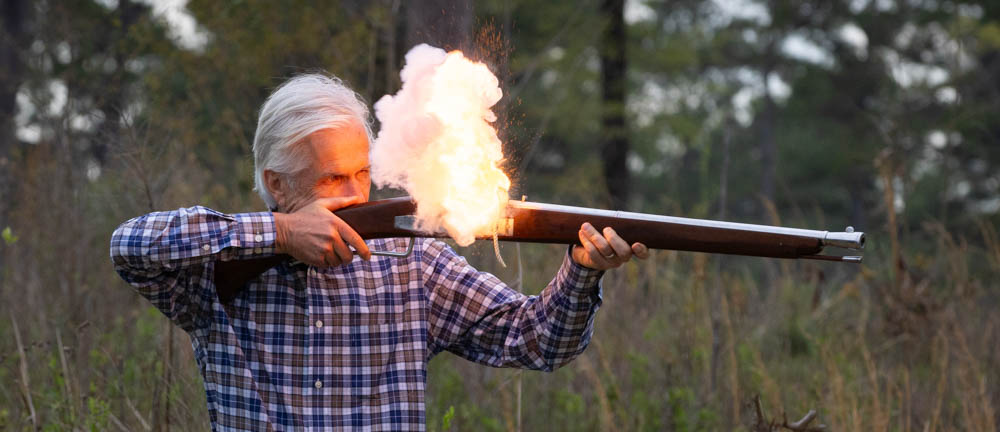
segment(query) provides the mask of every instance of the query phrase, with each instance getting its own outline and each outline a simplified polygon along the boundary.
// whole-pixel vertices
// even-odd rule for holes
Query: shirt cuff
[[[233,215],[238,223],[233,246],[236,246],[237,257],[246,258],[273,255],[275,250],[276,231],[273,214],[269,212],[255,212],[251,213],[242,213]]]
[[[605,271],[592,269],[584,266],[576,262],[572,257],[572,244],[568,249],[561,268],[559,278],[570,292],[578,295],[593,296],[599,300],[601,292],[601,286],[600,282]]]

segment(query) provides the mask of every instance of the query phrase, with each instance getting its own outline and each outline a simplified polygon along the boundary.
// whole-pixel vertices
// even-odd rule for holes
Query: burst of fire
[[[491,233],[504,211],[508,198],[510,180],[498,166],[503,158],[501,143],[492,124],[497,118],[490,109],[502,96],[498,80],[484,64],[469,60],[459,51],[448,52],[423,44],[415,47],[406,54],[406,64],[401,72],[402,88],[395,96],[386,95],[375,104],[376,115],[382,125],[372,150],[372,178],[376,185],[402,187],[417,201],[418,229],[432,232],[444,230],[460,245],[472,244],[477,234]]]

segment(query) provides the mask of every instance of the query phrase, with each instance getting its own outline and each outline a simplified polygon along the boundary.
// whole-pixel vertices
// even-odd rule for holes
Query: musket
[[[658,249],[791,259],[810,259],[856,263],[863,259],[860,255],[842,256],[822,254],[826,247],[860,250],[864,247],[865,235],[849,227],[843,232],[834,232],[739,223],[577,207],[525,201],[509,200],[505,214],[492,230],[478,234],[477,238],[519,242],[566,244],[578,244],[578,231],[585,221],[599,230],[610,226],[628,243],[640,242],[652,249]],[[431,233],[420,231],[415,217],[416,204],[409,196],[369,202],[334,211],[364,239],[408,237],[447,237],[446,233]],[[235,296],[246,282],[274,266],[292,258],[284,254],[260,259],[217,262],[214,277],[220,299],[226,302]],[[372,251],[373,255],[405,256],[412,252],[413,244],[411,239],[406,252]]]

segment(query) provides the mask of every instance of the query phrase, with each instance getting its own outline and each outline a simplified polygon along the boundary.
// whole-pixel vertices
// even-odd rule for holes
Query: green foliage
[[[793,321],[789,321],[787,332],[787,344],[790,355],[794,356],[807,355],[810,353],[811,349],[810,343],[806,335],[798,324]]]
[[[678,431],[687,432],[706,431],[717,430],[719,421],[716,415],[711,410],[692,408],[695,404],[695,394],[691,389],[684,387],[676,387],[668,390],[668,404],[670,408],[671,416],[672,429]]]
[[[996,50],[1000,49],[1000,22],[991,22],[981,26],[978,31],[978,38],[984,46],[984,50]]]
[[[453,418],[454,418],[455,412],[454,406],[452,405],[445,414],[442,418],[442,426],[441,430],[446,431],[450,430]]]
[[[17,242],[19,238],[14,234],[9,226],[7,226],[0,232],[0,236],[4,241],[6,245],[10,246]]]
[[[88,416],[85,428],[93,432],[103,431],[108,429],[110,426],[110,407],[108,402],[95,397],[87,397],[87,404]]]

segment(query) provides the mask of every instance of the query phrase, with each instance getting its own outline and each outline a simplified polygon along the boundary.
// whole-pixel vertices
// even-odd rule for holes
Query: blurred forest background
[[[200,204],[228,212],[263,210],[252,188],[251,144],[258,108],[274,86],[298,72],[324,70],[343,78],[370,102],[398,90],[402,55],[419,41],[462,50],[491,65],[506,95],[497,110],[515,192],[537,201],[831,230],[852,226],[870,235],[863,265],[787,261],[659,251],[650,259],[609,273],[592,345],[581,358],[553,374],[484,368],[444,354],[431,361],[427,420],[429,430],[769,430],[767,420],[797,419],[813,408],[830,430],[901,431],[996,430],[1000,414],[1000,238],[1000,2],[932,0],[750,0],[410,1],[269,1],[3,0],[0,46],[0,430],[206,430],[208,421],[200,376],[186,337],[115,275],[108,257],[109,235],[118,224],[141,213]],[[511,267],[499,267],[488,244],[460,250],[474,263],[528,292],[537,292],[557,269],[561,247],[505,244],[501,250]],[[752,397],[759,394],[766,420],[758,419]]]

